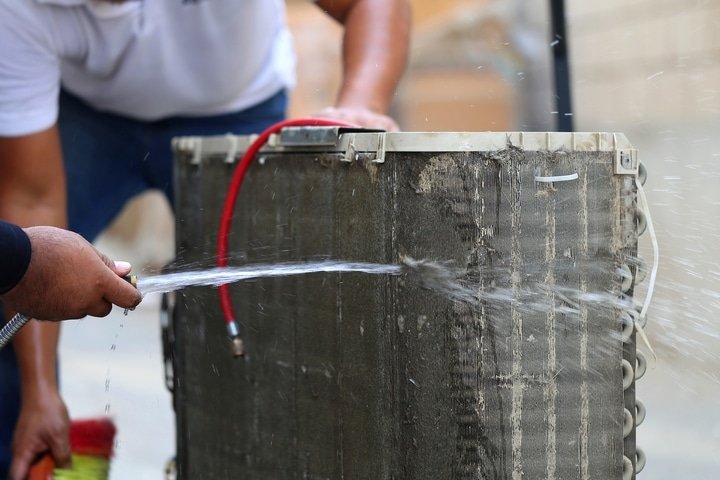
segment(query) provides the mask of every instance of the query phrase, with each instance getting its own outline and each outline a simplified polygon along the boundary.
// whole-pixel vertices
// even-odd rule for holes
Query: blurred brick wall
[[[415,1],[415,19],[410,63],[397,99],[396,114],[407,131],[461,131],[510,130],[514,120],[514,98],[511,86],[503,74],[501,63],[513,63],[512,53],[508,48],[508,29],[502,18],[484,13],[486,1],[448,3],[443,10],[440,2]]]
[[[405,130],[461,130],[554,129],[554,124],[547,119],[552,110],[552,80],[549,70],[550,41],[541,39],[542,30],[549,31],[548,2],[524,2],[517,0],[411,0],[414,12],[412,61],[400,87],[393,111]],[[617,130],[638,122],[712,118],[720,109],[720,2],[703,0],[608,0],[604,2],[574,2],[566,0],[571,61],[573,107],[577,128],[585,130]],[[289,13],[300,57],[298,89],[293,99],[292,115],[311,113],[332,102],[339,79],[339,45],[341,30],[307,0],[289,1]],[[536,40],[527,42],[527,32],[533,33]],[[534,74],[532,81],[524,75],[532,70]]]
[[[413,38],[410,64],[398,91],[391,113],[406,131],[448,130],[452,131],[473,130],[511,130],[518,123],[516,74],[521,60],[509,37],[508,11],[487,9],[490,4],[509,3],[489,0],[411,0],[413,7]],[[288,16],[298,54],[298,85],[291,98],[290,116],[300,116],[314,113],[333,103],[341,77],[340,58],[342,29],[310,2],[297,0],[288,2]]]
[[[501,131],[510,130],[514,122],[512,89],[499,73],[492,71],[479,73],[472,69],[437,69],[439,70],[414,71],[405,85],[401,100],[397,108],[404,127],[407,131],[483,131],[490,130]]]
[[[334,103],[336,93],[340,84],[341,72],[340,66],[342,30],[340,25],[307,0],[288,1],[288,20],[293,35],[298,61],[297,70],[298,84],[291,97],[289,116],[295,117],[313,114]]]

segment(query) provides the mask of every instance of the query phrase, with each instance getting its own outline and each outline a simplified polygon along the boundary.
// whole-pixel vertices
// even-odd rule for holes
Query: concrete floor
[[[124,316],[122,310],[116,309],[105,319],[91,318],[65,323],[61,340],[61,389],[73,419],[109,415],[115,420],[118,429],[114,459],[111,465],[111,479],[161,479],[166,461],[175,454],[174,419],[170,396],[165,387],[159,336],[159,300],[149,296],[136,310]]]
[[[175,456],[174,417],[170,395],[165,387],[160,338],[159,314],[160,298],[156,295],[149,295],[136,309],[125,316],[123,310],[115,308],[108,317],[65,322],[61,334],[60,351],[61,389],[72,419],[110,415],[117,424],[115,456],[111,465],[111,480],[138,479],[162,479],[166,461]],[[159,193],[151,192],[131,202],[114,225],[99,237],[95,246],[115,259],[131,261],[134,273],[142,274],[155,271],[174,256],[173,230],[174,224],[168,205]]]
[[[661,258],[659,275],[647,330],[658,357],[638,384],[638,395],[647,407],[647,418],[638,431],[638,442],[647,455],[647,466],[639,478],[658,480],[713,480],[720,477],[720,319],[720,207],[720,140],[713,125],[643,126],[625,133],[637,148],[650,173],[646,188],[660,245]],[[159,338],[158,298],[148,297],[138,309],[126,317],[116,310],[107,319],[89,319],[65,324],[61,345],[63,391],[73,418],[101,415],[108,411],[117,421],[119,433],[112,479],[162,479],[164,464],[174,453],[174,422],[170,397],[165,389]],[[103,250],[141,265],[148,261],[147,254],[166,255],[171,246],[167,233],[154,230],[171,221],[161,207],[162,222],[155,219],[145,224],[138,238],[154,240],[151,244],[140,242],[129,246],[104,237],[99,244]],[[649,240],[646,235],[641,240],[642,257],[650,259]]]

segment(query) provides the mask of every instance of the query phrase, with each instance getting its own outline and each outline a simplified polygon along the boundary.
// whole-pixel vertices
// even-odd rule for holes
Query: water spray
[[[329,260],[310,262],[292,262],[269,264],[246,265],[242,267],[222,267],[182,272],[178,272],[138,278],[135,274],[123,278],[140,291],[143,296],[154,293],[167,293],[191,286],[204,286],[217,287],[244,280],[263,278],[292,276],[311,273],[353,273],[399,275],[405,273],[412,273],[423,287],[431,288],[438,285],[446,283],[452,276],[449,270],[441,265],[426,261],[420,261],[404,256],[400,258],[400,264],[385,264],[361,262],[333,261]],[[0,350],[13,338],[13,336],[32,318],[19,312],[0,330]],[[231,336],[234,347],[242,351],[242,342],[237,332]]]
[[[359,273],[379,275],[405,275],[421,288],[433,291],[455,302],[474,304],[478,301],[477,292],[467,288],[458,281],[458,272],[450,267],[449,263],[426,260],[418,260],[402,254],[398,263],[390,264],[329,260],[246,265],[241,267],[219,267],[200,270],[184,271],[137,278],[136,274],[122,277],[140,291],[143,296],[154,293],[167,293],[193,286],[219,287],[240,281],[260,278],[285,277],[313,273]],[[0,350],[4,347],[13,337],[31,318],[19,312],[0,331]],[[242,351],[243,344],[236,329],[234,335],[230,335],[235,351]]]

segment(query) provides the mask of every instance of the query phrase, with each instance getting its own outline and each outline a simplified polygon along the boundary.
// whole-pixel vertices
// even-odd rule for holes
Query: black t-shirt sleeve
[[[31,244],[28,236],[22,229],[14,225],[0,220],[0,266],[0,294],[3,294],[15,287],[25,274],[29,265],[31,256]]]

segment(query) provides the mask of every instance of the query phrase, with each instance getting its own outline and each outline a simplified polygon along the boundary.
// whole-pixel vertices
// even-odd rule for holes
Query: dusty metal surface
[[[623,390],[621,359],[634,362],[634,344],[620,341],[620,310],[612,300],[622,295],[617,269],[635,252],[632,177],[615,174],[617,152],[582,149],[481,148],[473,137],[473,151],[462,151],[458,144],[417,152],[385,150],[382,164],[375,155],[357,155],[353,162],[335,152],[269,151],[250,169],[238,201],[231,240],[232,264],[326,258],[386,263],[397,263],[400,254],[451,262],[484,301],[474,305],[455,303],[403,277],[378,277],[352,273],[260,280],[231,286],[248,354],[244,361],[231,358],[215,290],[195,288],[178,295],[174,324],[175,385],[180,478],[315,479],[559,479],[622,478],[623,454],[634,459],[634,432],[623,440],[623,407],[635,412],[633,390]],[[208,150],[199,158],[177,152],[177,243],[182,262],[211,263],[224,192],[234,166]],[[535,179],[572,174],[578,178],[552,183]]]

